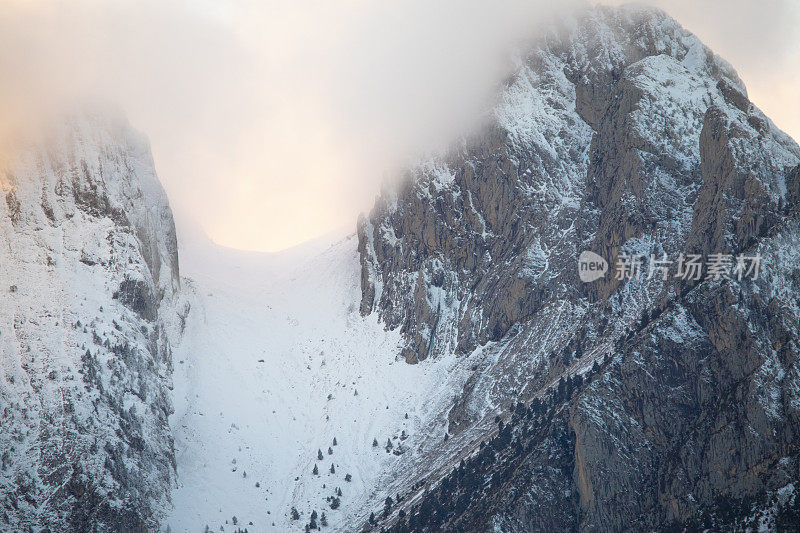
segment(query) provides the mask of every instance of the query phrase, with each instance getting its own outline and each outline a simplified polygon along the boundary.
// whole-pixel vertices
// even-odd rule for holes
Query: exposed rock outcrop
[[[400,327],[407,340],[404,356],[412,363],[453,351],[482,360],[450,413],[450,433],[472,435],[495,415],[507,416],[510,407],[549,397],[547,411],[518,418],[513,430],[490,430],[495,455],[477,450],[476,437],[445,453],[475,456],[463,468],[471,483],[444,478],[448,491],[411,498],[443,508],[422,521],[463,530],[644,530],[705,524],[739,526],[798,480],[796,438],[797,370],[798,306],[792,287],[797,277],[798,226],[792,221],[798,201],[800,149],[748,100],[745,88],[731,67],[665,14],[645,7],[596,7],[576,16],[530,51],[500,95],[489,126],[451,152],[412,170],[403,188],[381,197],[370,215],[359,222],[362,275],[362,313],[376,312],[389,328]],[[678,254],[751,253],[762,252],[765,275],[761,280],[692,281],[675,278]],[[612,270],[593,284],[581,283],[576,272],[580,250],[592,250],[608,260]],[[641,254],[643,274],[637,279],[616,279],[613,267],[622,254]],[[671,259],[668,276],[649,275],[650,257]],[[558,383],[573,390],[552,394]]]

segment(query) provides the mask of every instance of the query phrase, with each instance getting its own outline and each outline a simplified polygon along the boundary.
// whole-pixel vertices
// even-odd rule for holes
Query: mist
[[[277,251],[354,222],[358,212],[369,208],[382,180],[419,154],[434,150],[477,124],[502,79],[511,71],[510,52],[535,37],[539,28],[552,18],[555,4],[517,0],[424,2],[306,1],[154,2],[77,0],[68,4],[41,0],[9,2],[0,7],[0,95],[7,110],[5,123],[24,122],[33,116],[93,101],[112,102],[124,111],[133,125],[149,136],[158,171],[177,216],[180,233],[189,234],[196,225],[218,244],[248,250]],[[789,2],[666,1],[658,3],[738,68],[755,102],[788,133],[800,136],[798,10]],[[749,28],[773,28],[768,36]],[[710,16],[711,11],[728,13],[724,18]]]

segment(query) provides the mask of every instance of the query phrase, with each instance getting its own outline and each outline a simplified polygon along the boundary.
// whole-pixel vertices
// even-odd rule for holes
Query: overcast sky
[[[472,125],[509,66],[505,56],[511,47],[536,34],[538,24],[544,24],[553,6],[541,0],[461,0],[376,2],[372,0],[199,1],[3,0],[0,10],[0,98],[22,113],[27,108],[92,97],[115,102],[124,109],[133,125],[149,135],[158,171],[184,230],[198,224],[216,243],[244,249],[279,250],[345,225],[353,225],[358,212],[369,207],[383,177],[414,154],[428,150]],[[751,99],[783,129],[800,139],[800,11],[793,1],[695,0],[655,1],[735,66],[749,88]]]

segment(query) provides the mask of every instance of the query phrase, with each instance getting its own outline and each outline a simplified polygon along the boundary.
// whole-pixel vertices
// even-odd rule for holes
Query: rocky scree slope
[[[516,73],[503,88],[484,131],[463,140],[458,147],[411,170],[403,186],[380,197],[371,213],[359,221],[362,286],[361,313],[377,313],[389,328],[399,328],[405,339],[404,357],[412,364],[453,351],[464,356],[474,372],[449,413],[451,439],[441,447],[443,456],[473,458],[471,483],[481,490],[454,492],[452,478],[433,472],[421,482],[397,483],[406,490],[405,504],[378,511],[389,526],[417,530],[448,524],[469,530],[526,531],[557,528],[602,529],[660,528],[707,518],[731,525],[778,494],[793,502],[798,479],[796,407],[800,404],[797,369],[798,303],[792,288],[798,278],[793,210],[800,199],[800,149],[748,100],[746,90],[733,69],[667,15],[650,7],[593,7],[568,19],[521,58]],[[593,250],[614,265],[621,253],[677,257],[679,253],[733,253],[762,251],[766,273],[759,281],[693,283],[657,276],[630,280],[618,280],[611,274],[589,285],[577,279],[577,256],[582,250]],[[501,440],[513,449],[506,462],[480,458],[479,433],[485,441],[507,435],[492,420],[506,421],[515,408],[533,425]],[[548,406],[527,417],[533,401]],[[410,527],[427,500],[429,510]]]
[[[0,293],[0,349],[2,353],[0,383],[0,530],[96,531],[142,531],[156,529],[168,501],[175,474],[173,444],[167,417],[171,412],[171,347],[180,331],[178,262],[175,229],[167,199],[156,177],[147,141],[116,114],[106,112],[75,115],[53,130],[46,142],[14,148],[4,161],[0,178],[3,200],[0,204]]]

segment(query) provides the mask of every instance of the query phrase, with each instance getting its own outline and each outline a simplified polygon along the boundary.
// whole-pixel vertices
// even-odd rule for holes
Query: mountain
[[[799,405],[797,263],[800,148],[753,105],[734,70],[666,14],[643,6],[589,8],[564,22],[521,57],[517,71],[503,87],[485,129],[448,152],[410,170],[404,186],[379,198],[372,212],[358,223],[363,315],[377,315],[391,329],[400,330],[405,361],[422,364],[455,351],[473,371],[448,412],[450,438],[435,455],[452,459],[430,470],[419,462],[393,489],[404,503],[373,502],[379,526],[401,531],[647,530],[704,526],[719,530],[797,518]],[[651,257],[676,261],[681,254],[762,256],[761,277],[687,280],[648,274]],[[606,276],[590,284],[579,280],[577,258],[582,251],[594,251],[612,266]],[[644,276],[618,280],[612,267],[637,253],[643,257]]]
[[[45,141],[9,148],[0,175],[4,201],[0,203],[0,257],[3,298],[0,302],[2,365],[0,372],[0,529],[11,531],[140,531],[156,529],[168,507],[176,475],[172,436],[167,419],[172,411],[171,389],[172,345],[180,333],[180,317],[189,310],[181,304],[176,235],[168,200],[157,179],[147,141],[116,113],[106,111],[78,113],[49,131]]]
[[[329,531],[359,531],[790,530],[800,521],[800,375],[798,368],[800,321],[800,148],[753,105],[734,69],[661,11],[645,7],[588,7],[565,16],[519,57],[479,130],[454,143],[452,149],[409,168],[400,187],[386,189],[352,234],[341,232],[278,254],[242,253],[195,239],[178,244],[169,203],[157,179],[147,141],[115,112],[83,112],[64,120],[40,141],[6,148],[0,169],[0,294],[0,529],[14,531],[300,531],[325,522]],[[588,282],[577,260],[590,252],[601,277]],[[617,276],[617,265],[639,256],[643,275]],[[697,277],[676,275],[696,253],[706,270]]]

